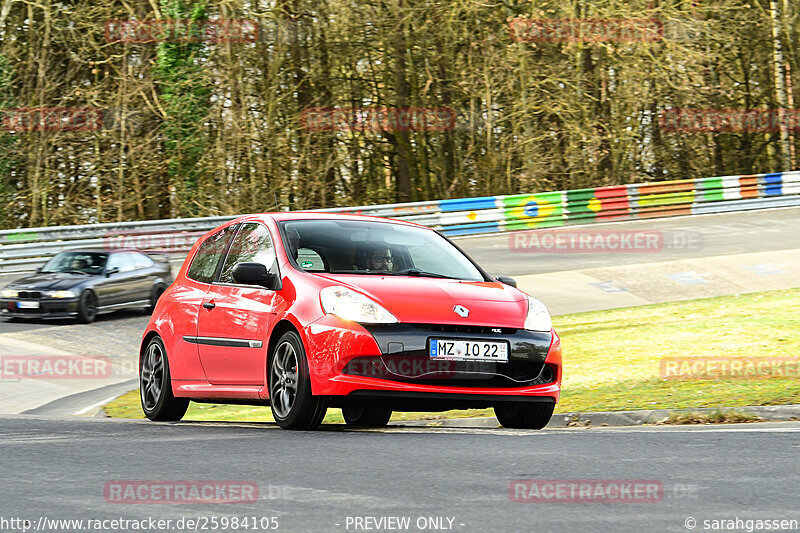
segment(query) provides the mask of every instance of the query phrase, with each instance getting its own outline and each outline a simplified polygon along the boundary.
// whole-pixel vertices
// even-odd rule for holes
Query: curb
[[[800,405],[778,405],[774,406],[755,406],[708,408],[664,409],[629,411],[596,412],[578,413],[555,413],[546,428],[589,427],[612,426],[637,426],[662,422],[672,415],[730,413],[742,413],[758,416],[764,421],[784,421],[796,419],[800,420]],[[433,420],[399,421],[389,425],[405,425],[416,426],[494,428],[499,427],[499,421],[494,417],[476,417],[455,419]]]

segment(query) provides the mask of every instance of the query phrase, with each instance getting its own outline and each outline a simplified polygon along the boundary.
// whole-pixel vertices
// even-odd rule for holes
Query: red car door
[[[274,317],[273,307],[275,292],[266,288],[235,284],[231,273],[236,263],[253,262],[263,263],[277,274],[274,247],[268,230],[264,225],[254,222],[242,224],[230,248],[219,276],[203,299],[198,320],[198,344],[200,359],[209,382],[213,384],[244,385],[265,385],[268,332]]]

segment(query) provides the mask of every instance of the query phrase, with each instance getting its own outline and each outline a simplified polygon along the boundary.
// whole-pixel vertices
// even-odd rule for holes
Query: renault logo
[[[469,309],[461,305],[455,305],[453,309],[454,312],[463,318],[467,318],[469,314]]]

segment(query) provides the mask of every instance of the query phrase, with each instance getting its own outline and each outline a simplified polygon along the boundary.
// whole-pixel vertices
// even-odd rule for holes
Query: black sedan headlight
[[[42,295],[46,297],[59,299],[76,298],[77,294],[70,290],[58,290],[54,291],[43,291]]]

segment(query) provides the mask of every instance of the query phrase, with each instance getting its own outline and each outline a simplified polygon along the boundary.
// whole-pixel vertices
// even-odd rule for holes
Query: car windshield
[[[62,252],[48,261],[40,272],[47,273],[80,273],[92,275],[102,273],[108,257],[108,253],[94,252]]]
[[[321,272],[362,275],[402,275],[478,281],[486,280],[479,269],[459,250],[439,234],[429,229],[388,222],[320,219],[287,221],[281,224],[286,236],[286,250],[300,268],[308,272]]]

